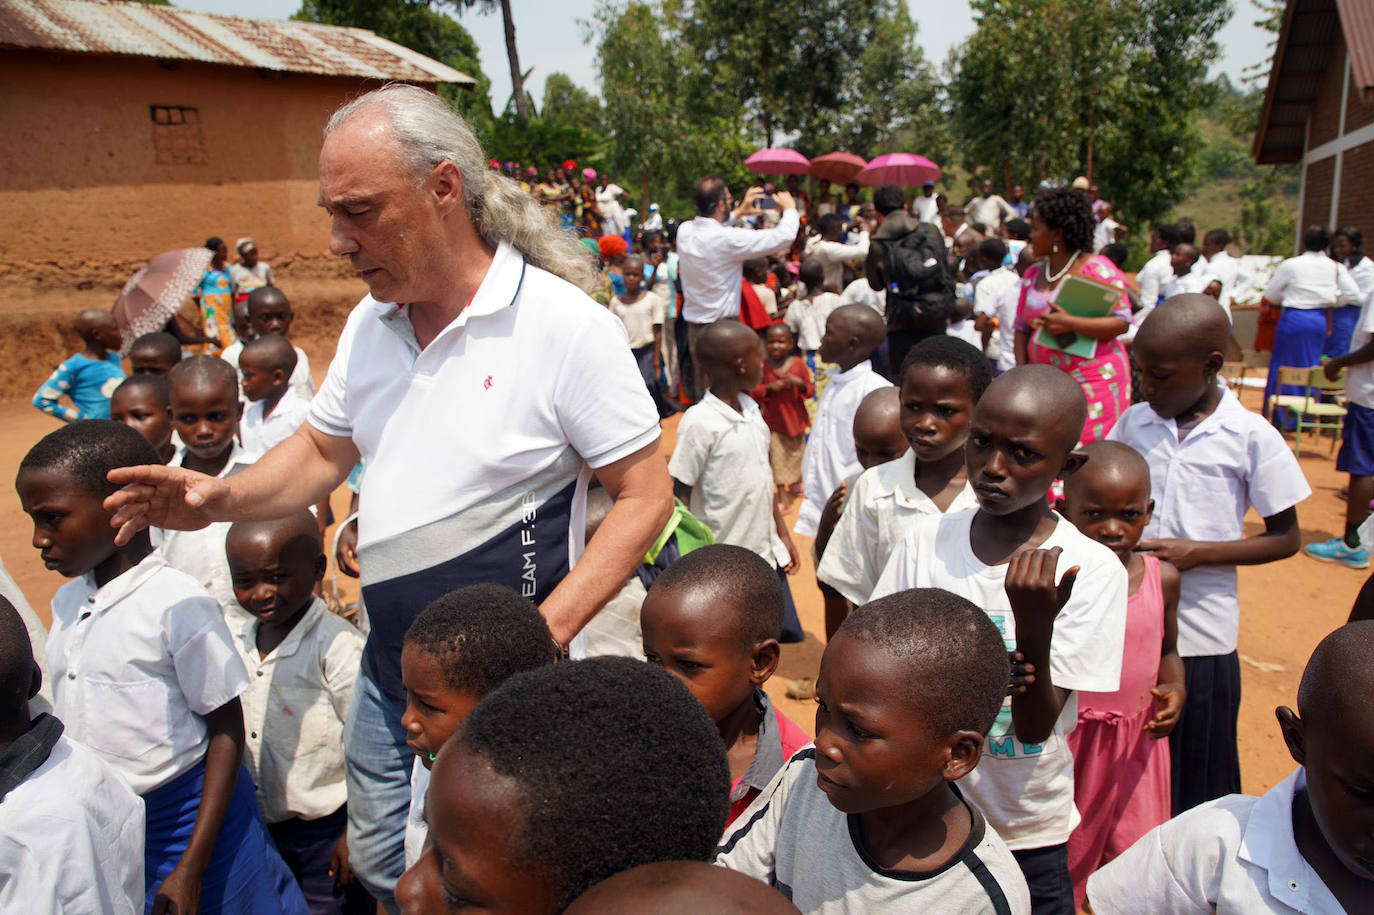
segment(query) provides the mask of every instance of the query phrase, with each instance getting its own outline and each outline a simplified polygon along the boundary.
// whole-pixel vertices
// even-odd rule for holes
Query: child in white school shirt
[[[290,343],[281,335],[270,334],[250,341],[241,353],[239,363],[243,396],[248,402],[239,425],[240,440],[244,449],[260,456],[292,436],[306,420],[310,409],[310,400],[300,396],[290,384],[291,373],[296,362],[296,354]]]
[[[1083,463],[1075,449],[1088,411],[1082,391],[1069,375],[1047,365],[1015,367],[992,382],[974,410],[966,446],[967,474],[978,500],[979,509],[917,519],[897,546],[874,591],[874,599],[912,587],[943,588],[982,607],[1001,632],[1014,661],[1010,696],[988,736],[980,766],[964,779],[964,793],[979,808],[1012,851],[1026,879],[1036,912],[1074,912],[1074,893],[1068,867],[1067,841],[1080,816],[1075,808],[1072,758],[1065,737],[1078,715],[1072,690],[1111,691],[1118,689],[1124,644],[1128,583],[1125,567],[1108,548],[1090,539],[1050,509],[1045,496],[1053,480]],[[1033,682],[1027,684],[1024,664],[1034,668]]]
[[[134,915],[143,911],[144,893],[143,859],[144,825],[143,803],[118,774],[90,750],[66,737],[62,723],[50,714],[31,715],[30,700],[37,695],[42,679],[25,624],[11,602],[0,596],[0,912],[112,913],[116,915]]]
[[[324,575],[326,562],[316,518],[306,510],[280,520],[233,523],[226,537],[226,554],[237,600],[254,618],[234,642],[249,674],[249,687],[241,697],[247,734],[245,761],[255,784],[259,806],[273,841],[302,890],[313,914],[361,915],[375,911],[375,903],[348,870],[346,789],[343,732],[365,640],[354,626],[332,612],[312,590]]]
[[[1374,821],[1374,723],[1368,699],[1374,688],[1374,620],[1349,623],[1327,636],[1317,647],[1304,672],[1297,696],[1298,713],[1284,706],[1275,710],[1285,742],[1299,769],[1260,798],[1237,794],[1201,805],[1156,828],[1088,880],[1088,895],[1094,912],[1103,915],[1159,915],[1218,912],[1335,915],[1369,911],[1374,895],[1374,863],[1369,824]]]
[[[1145,401],[1129,408],[1107,437],[1134,447],[1149,463],[1156,508],[1139,547],[1176,566],[1182,574],[1177,645],[1185,667],[1187,698],[1179,724],[1170,735],[1173,813],[1241,790],[1237,736],[1240,683],[1237,637],[1240,611],[1235,565],[1271,562],[1295,554],[1301,542],[1295,506],[1312,493],[1295,458],[1277,430],[1257,414],[1246,410],[1218,378],[1230,332],[1230,321],[1215,300],[1199,293],[1168,298],[1141,323],[1132,351]],[[1251,506],[1263,518],[1264,533],[1244,536],[1243,518]]]

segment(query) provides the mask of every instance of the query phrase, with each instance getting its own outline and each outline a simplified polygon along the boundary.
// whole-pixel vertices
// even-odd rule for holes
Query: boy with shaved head
[[[100,309],[85,309],[78,314],[74,326],[84,345],[82,350],[62,363],[37,391],[32,401],[34,407],[65,422],[87,419],[109,419],[109,397],[124,378],[118,351],[121,345],[121,336],[111,313]],[[72,403],[70,407],[59,402],[64,395]]]
[[[1292,556],[1302,544],[1295,506],[1312,492],[1291,451],[1278,431],[1260,416],[1244,408],[1218,377],[1229,337],[1230,321],[1216,300],[1200,293],[1168,298],[1140,324],[1132,350],[1144,402],[1130,407],[1107,437],[1134,447],[1149,463],[1156,508],[1139,547],[1176,566],[1183,575],[1178,610],[1178,649],[1185,666],[1187,697],[1180,723],[1170,735],[1173,813],[1241,790],[1237,732],[1241,682],[1237,645],[1239,606],[1236,566],[1266,563]],[[1264,532],[1246,537],[1242,520],[1252,506],[1263,520]]]
[[[983,763],[964,780],[964,791],[1007,843],[1026,878],[1035,912],[1073,913],[1075,909],[1066,842],[1080,818],[1074,804],[1073,763],[1065,732],[1075,719],[1068,699],[1073,691],[1112,692],[1118,688],[1124,647],[1128,577],[1122,562],[1106,547],[1087,537],[1050,508],[1045,496],[1054,480],[1082,465],[1084,458],[1076,449],[1088,406],[1081,389],[1070,376],[1050,366],[1030,365],[1012,369],[991,382],[973,410],[965,447],[966,473],[979,507],[916,520],[896,546],[872,593],[875,599],[911,587],[945,589],[971,601],[990,616],[1017,664],[1009,696],[989,733]]]
[[[1367,911],[1374,894],[1374,852],[1369,825],[1374,821],[1374,728],[1368,697],[1374,689],[1374,620],[1346,624],[1319,643],[1303,674],[1297,697],[1297,712],[1285,705],[1275,710],[1281,732],[1298,769],[1261,798],[1236,794],[1200,806],[1157,828],[1088,880],[1088,894],[1095,912],[1107,915],[1200,912],[1282,912],[1337,913]]]

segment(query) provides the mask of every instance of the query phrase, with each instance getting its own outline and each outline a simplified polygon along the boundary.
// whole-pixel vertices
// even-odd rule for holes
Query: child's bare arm
[[[817,524],[817,532],[814,539],[815,554],[818,561],[822,558],[829,541],[839,520],[847,491],[847,481],[843,481],[832,494],[823,507],[820,518]]]
[[[1186,697],[1184,666],[1177,650],[1177,610],[1181,589],[1181,576],[1177,569],[1168,562],[1161,561],[1159,567],[1164,608],[1164,630],[1156,686],[1151,692],[1158,702],[1155,714],[1145,725],[1145,729],[1153,739],[1166,738],[1176,725],[1182,712]]]
[[[789,562],[784,568],[785,573],[791,575],[796,573],[800,567],[799,555],[783,516],[781,503],[774,497],[773,504],[773,516],[775,528],[789,555]]]
[[[1295,506],[1264,518],[1265,532],[1239,540],[1214,542],[1179,539],[1147,539],[1140,542],[1138,549],[1151,552],[1158,558],[1172,564],[1180,572],[1202,565],[1257,565],[1280,560],[1295,554],[1301,546],[1301,537]]]
[[[1054,620],[1069,598],[1079,570],[1077,566],[1069,568],[1056,585],[1055,572],[1062,548],[1057,547],[1047,550],[1026,550],[1013,557],[1005,581],[1005,586],[1015,623],[1017,653],[1021,655],[1022,662],[1032,666],[1035,675],[1023,678],[1024,689],[1012,692],[1012,717],[1015,736],[1024,743],[1041,743],[1049,737],[1068,697],[1069,691],[1053,685],[1050,664],[1050,653]]]
[[[1014,346],[1016,365],[1023,365],[1028,364],[1029,360],[1028,355],[1028,335],[1026,331],[1018,329],[1014,335]]]
[[[206,755],[202,794],[194,826],[186,849],[177,864],[158,889],[153,915],[169,913],[193,913],[198,911],[202,880],[207,870],[239,776],[244,742],[243,716],[239,699],[234,699],[204,716],[210,740]]]

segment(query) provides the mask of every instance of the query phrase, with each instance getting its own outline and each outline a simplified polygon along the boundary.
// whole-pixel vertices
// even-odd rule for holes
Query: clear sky
[[[583,43],[582,21],[590,19],[598,0],[511,0],[522,69],[534,68],[529,89],[537,101],[542,97],[544,78],[551,72],[565,72],[577,83],[591,90],[598,90],[594,49]],[[928,60],[942,66],[950,48],[965,40],[975,28],[967,0],[907,0]],[[1220,34],[1221,56],[1216,69],[1238,80],[1249,66],[1269,60],[1271,35],[1253,25],[1259,14],[1250,0],[1232,0],[1235,14]],[[480,49],[482,67],[492,80],[492,105],[501,109],[511,94],[500,9],[489,14],[469,10],[459,20],[473,35]],[[179,7],[244,16],[287,18],[299,7],[299,0],[172,0]]]

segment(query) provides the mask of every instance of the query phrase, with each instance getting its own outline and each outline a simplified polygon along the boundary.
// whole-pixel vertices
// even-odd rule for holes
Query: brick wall
[[[1314,148],[1337,138],[1340,126],[1339,122],[1342,96],[1342,82],[1344,78],[1346,50],[1343,40],[1339,40],[1333,45],[1309,118],[1308,149]]]
[[[1374,122],[1374,104],[1367,104],[1362,101],[1360,89],[1356,83],[1352,74],[1348,91],[1345,128],[1347,133]]]
[[[1312,224],[1327,225],[1329,219],[1334,175],[1335,157],[1331,156],[1308,165],[1304,178],[1303,203],[1299,232]]]
[[[1352,225],[1362,229],[1368,239],[1374,236],[1374,140],[1343,152],[1340,195],[1338,205],[1338,226]]]

